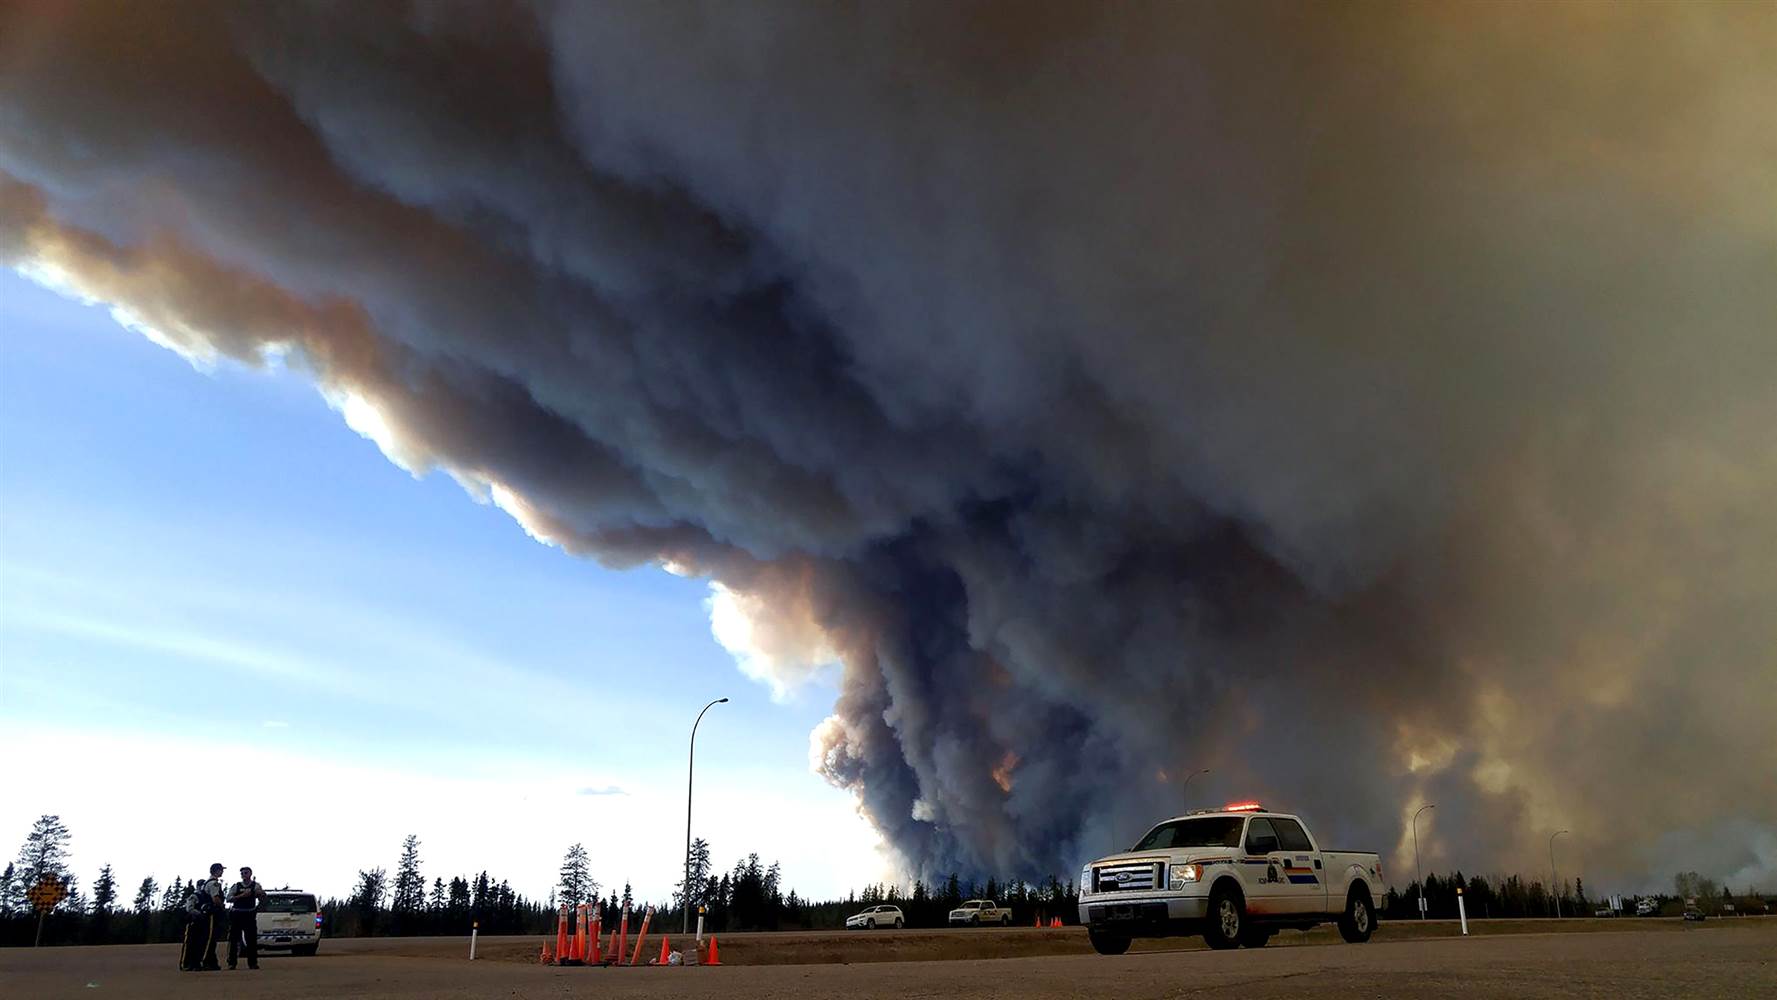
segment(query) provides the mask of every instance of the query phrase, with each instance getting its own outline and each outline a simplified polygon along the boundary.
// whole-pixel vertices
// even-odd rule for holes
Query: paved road
[[[669,997],[690,1000],[839,997],[849,1000],[915,1000],[958,997],[1045,1000],[1082,996],[1131,998],[1222,997],[1257,1000],[1292,997],[1499,997],[1521,1000],[1599,996],[1620,997],[1777,997],[1777,929],[1765,921],[1759,926],[1698,929],[1695,933],[1538,934],[1221,952],[1187,951],[1117,957],[1073,956],[839,965],[796,965],[683,969],[556,969],[525,965],[341,950],[312,960],[269,959],[259,973],[179,974],[168,946],[0,950],[0,986],[7,996],[38,998],[162,997],[277,998],[460,998]]]

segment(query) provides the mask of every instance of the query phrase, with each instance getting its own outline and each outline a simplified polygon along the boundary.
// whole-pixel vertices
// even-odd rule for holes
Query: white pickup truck
[[[1297,816],[1264,810],[1256,803],[1237,803],[1220,810],[1194,812],[1159,823],[1127,852],[1095,860],[1081,871],[1079,914],[1096,952],[1109,955],[1124,954],[1133,938],[1201,933],[1211,948],[1262,947],[1278,928],[1302,928],[1336,919],[1344,941],[1367,942],[1376,924],[1375,901],[1383,891],[1381,861],[1375,853],[1323,851]]]
[[[959,907],[948,912],[948,923],[953,926],[977,926],[991,924],[1009,926],[1012,918],[1010,909],[1000,907],[997,901],[979,899],[966,901]]]

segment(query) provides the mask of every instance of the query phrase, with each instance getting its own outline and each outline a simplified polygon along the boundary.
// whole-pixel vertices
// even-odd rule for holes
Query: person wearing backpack
[[[195,884],[185,903],[187,919],[180,965],[182,971],[220,971],[216,950],[219,926],[224,910],[220,878],[226,869],[220,862],[210,866],[210,879]]]

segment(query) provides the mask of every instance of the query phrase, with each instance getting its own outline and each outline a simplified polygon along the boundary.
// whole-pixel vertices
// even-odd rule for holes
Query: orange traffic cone
[[[547,965],[552,964],[552,956],[548,945],[546,944],[540,947],[539,964]]]
[[[705,965],[716,966],[722,965],[719,956],[716,937],[712,935],[710,942],[708,959]]]
[[[670,952],[669,939],[663,936],[660,953],[656,964],[660,966],[667,966],[669,963]]]
[[[555,955],[565,959],[569,954],[569,931],[568,927],[569,913],[567,904],[563,903],[559,906],[558,926],[555,947]]]
[[[639,964],[639,957],[643,950],[645,939],[649,931],[654,908],[651,907],[644,912],[643,920],[637,936],[634,948],[629,958],[628,964],[632,966]]]
[[[1033,927],[1039,929],[1043,926],[1039,917],[1033,919]]]
[[[589,946],[590,952],[586,958],[587,964],[602,964],[601,944],[600,940],[602,928],[601,923],[602,914],[595,914],[590,931]]]
[[[1063,925],[1061,918],[1059,916],[1052,918],[1051,928],[1062,929]]]

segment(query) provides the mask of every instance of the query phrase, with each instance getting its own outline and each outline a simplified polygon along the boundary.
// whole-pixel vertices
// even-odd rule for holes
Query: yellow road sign
[[[53,875],[46,875],[27,891],[27,897],[38,910],[47,911],[53,908],[67,896],[67,890],[63,883]]]

